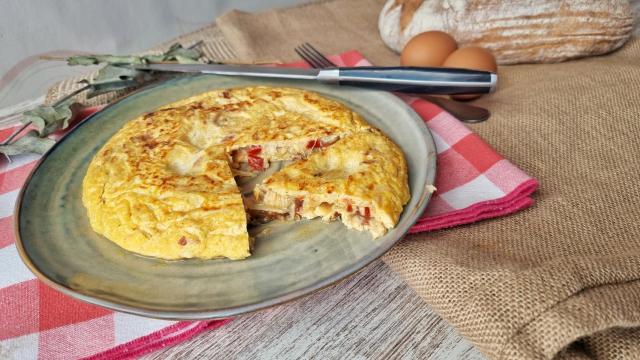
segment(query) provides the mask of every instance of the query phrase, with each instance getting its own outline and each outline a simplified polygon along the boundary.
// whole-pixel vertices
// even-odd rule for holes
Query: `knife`
[[[278,79],[313,80],[328,84],[353,86],[365,88],[408,93],[455,94],[489,93],[495,91],[497,84],[497,75],[491,72],[452,68],[411,67],[345,67],[314,69],[309,69],[244,65],[198,64],[146,64],[133,67],[138,70],[173,72],[180,72]]]

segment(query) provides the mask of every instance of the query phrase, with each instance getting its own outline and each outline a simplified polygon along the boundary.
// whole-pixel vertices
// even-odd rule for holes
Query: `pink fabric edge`
[[[180,322],[147,335],[117,346],[105,351],[87,357],[83,360],[92,360],[115,359],[122,360],[135,358],[159,349],[179,343],[189,339],[205,331],[218,328],[233,320],[231,319],[223,319],[225,320],[202,321],[191,329],[184,331],[180,331],[192,324],[186,321]]]
[[[529,197],[538,187],[538,182],[534,179],[529,179],[521,184],[506,196],[498,199],[481,202],[467,208],[458,210],[441,215],[419,219],[417,223],[408,232],[413,233],[436,230],[472,223],[482,220],[507,215],[513,213],[531,206],[535,202]]]

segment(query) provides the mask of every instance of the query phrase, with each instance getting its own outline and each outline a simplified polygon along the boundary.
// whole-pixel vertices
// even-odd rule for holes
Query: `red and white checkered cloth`
[[[13,229],[13,206],[19,190],[38,157],[33,155],[17,156],[12,164],[0,159],[0,358],[27,359],[68,359],[88,357],[98,359],[121,359],[137,357],[143,354],[187,339],[201,332],[224,325],[229,320],[217,321],[182,322],[156,320],[115,312],[75,300],[44,285],[21,263],[15,247]],[[537,188],[537,182],[506,160],[460,122],[434,105],[415,98],[405,97],[406,101],[424,118],[436,141],[438,166],[437,190],[424,215],[410,231],[415,232],[439,229],[515,212],[532,204],[531,193]],[[370,65],[358,52],[352,51],[331,58],[338,64],[345,66]],[[15,128],[0,129],[0,139],[6,138]],[[290,66],[302,66],[298,62]]]

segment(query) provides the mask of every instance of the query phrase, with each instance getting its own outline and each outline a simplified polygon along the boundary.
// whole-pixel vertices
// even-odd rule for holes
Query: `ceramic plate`
[[[319,289],[352,274],[383,254],[405,234],[423,211],[430,197],[426,185],[434,183],[436,152],[432,137],[420,117],[397,97],[383,92],[292,81],[260,81],[228,77],[206,76],[190,76],[175,79],[135,93],[97,112],[62,139],[44,156],[27,181],[16,206],[16,227],[18,249],[25,263],[45,283],[73,297],[112,309],[151,317],[174,319],[206,319],[227,317],[279,304]],[[257,239],[253,256],[241,261],[219,260],[195,260],[167,261],[139,256],[126,251],[91,230],[81,199],[82,181],[90,160],[103,145],[125,122],[168,103],[217,88],[239,87],[250,85],[290,86],[311,90],[343,103],[362,115],[371,124],[379,128],[403,149],[408,163],[411,200],[406,206],[397,227],[381,238],[373,241],[369,234],[346,229],[340,222],[327,224],[320,221],[274,222],[250,230]]]

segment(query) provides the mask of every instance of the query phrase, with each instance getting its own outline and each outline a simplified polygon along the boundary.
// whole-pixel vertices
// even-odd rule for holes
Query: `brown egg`
[[[460,48],[449,55],[442,65],[443,67],[462,68],[477,70],[481,70],[493,72],[497,72],[497,64],[495,58],[490,51],[480,47],[474,47],[473,46]],[[480,94],[474,94],[470,95],[452,95],[451,98],[458,100],[470,100],[475,99],[481,96]]]
[[[457,49],[457,44],[454,38],[445,32],[437,31],[427,31],[419,34],[411,38],[402,51],[400,61],[401,65],[406,66],[413,66],[432,67],[441,66],[447,57]]]

